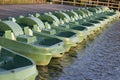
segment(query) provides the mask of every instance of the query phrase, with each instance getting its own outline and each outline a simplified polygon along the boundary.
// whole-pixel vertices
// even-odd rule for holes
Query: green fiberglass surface
[[[5,48],[1,47],[0,48],[0,79],[3,80],[27,80],[32,79],[30,80],[35,80],[35,76],[36,77],[38,73],[36,67],[36,66],[32,60],[26,57],[15,52]],[[26,76],[27,74],[27,78]],[[29,74],[30,73],[32,74]]]
[[[0,44],[11,49],[19,52],[31,58],[35,61],[37,65],[44,65],[49,63],[52,57],[59,55],[67,51],[74,45],[75,45],[80,42],[87,37],[84,36],[89,36],[91,31],[93,33],[99,29],[101,29],[100,28],[102,24],[102,27],[113,19],[117,17],[119,15],[116,15],[117,12],[112,11],[107,8],[101,7],[90,8],[92,7],[89,8],[72,10],[60,11],[59,11],[51,13],[51,12],[40,15],[36,17],[32,16],[33,17],[27,17],[17,18],[16,23],[11,21],[0,21],[0,40],[1,38]],[[84,37],[82,40],[81,38],[83,35]],[[10,44],[5,44],[5,42],[7,42]],[[28,49],[29,50],[24,50],[24,48]],[[98,15],[102,14],[101,15],[101,16]],[[35,52],[32,51],[36,50],[35,51]],[[40,55],[39,56],[39,57],[36,56]],[[33,56],[34,54],[34,58]]]
[[[53,18],[50,17],[46,15],[41,15],[41,17],[35,18],[37,17],[31,17],[33,18],[28,17],[28,19],[31,19],[31,21],[35,22],[35,19],[40,19],[39,22],[33,23],[35,24],[29,25],[29,24],[24,21],[26,20],[22,21],[24,18],[20,19],[17,20],[17,23],[21,25],[24,25],[22,24],[32,26],[31,30],[32,29],[34,28],[34,25],[37,25],[40,30],[41,28],[41,31],[34,30],[33,32],[35,35],[39,35],[42,34],[46,35],[46,34],[55,38],[57,38],[63,40],[65,44],[66,51],[68,51],[68,49],[70,49],[70,47],[74,44],[76,44],[77,39],[78,41],[77,37],[76,37],[76,33],[62,29],[56,28],[58,27],[53,27],[48,23],[50,23],[53,21]],[[67,39],[72,39],[69,37],[74,37],[75,35],[76,38],[74,38],[75,40],[74,39],[75,42],[69,42],[68,46],[67,45],[68,41],[71,41]],[[40,23],[41,21],[43,25],[44,23],[42,22],[45,22],[45,24],[45,25],[41,27],[42,26],[37,23]],[[53,17],[55,18],[54,15]],[[34,20],[32,19],[34,18]],[[47,24],[46,22],[48,22]],[[63,34],[65,35],[62,35]],[[69,48],[68,47],[69,46]]]
[[[14,30],[11,28],[8,26],[7,25],[8,29],[7,30],[10,28],[10,29],[11,30],[7,31],[4,29],[3,31],[2,26],[0,26],[1,30],[1,34],[2,34],[4,30],[4,33],[2,37],[1,35],[1,40],[0,44],[15,51],[19,52],[31,58],[35,61],[37,65],[47,65],[50,61],[52,57],[53,56],[57,54],[59,55],[60,54],[65,52],[65,51],[62,40],[57,39],[53,38],[46,38],[43,39],[39,37],[39,39],[35,36],[33,36],[21,34],[17,36],[13,35],[15,34],[14,31],[16,30]],[[18,27],[21,28],[18,26],[14,26],[12,27],[16,27],[15,29]],[[53,42],[49,42],[52,40],[50,39],[53,39]],[[16,23],[12,22],[10,22],[14,24]],[[5,44],[7,42],[10,44]],[[36,56],[39,56],[37,59]],[[59,50],[55,50],[57,49],[59,48]],[[48,58],[44,58],[46,57],[48,56]],[[19,30],[17,31],[18,33],[19,31]],[[14,40],[13,38],[14,36]],[[28,51],[29,49],[29,53]],[[12,31],[14,32],[11,32]]]

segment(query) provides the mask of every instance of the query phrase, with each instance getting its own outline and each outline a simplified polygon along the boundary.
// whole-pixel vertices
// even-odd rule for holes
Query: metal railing
[[[53,3],[65,4],[77,6],[86,6],[84,7],[89,6],[109,6],[107,7],[111,8],[115,9],[120,10],[120,1],[118,0],[119,1],[113,0],[53,0]]]

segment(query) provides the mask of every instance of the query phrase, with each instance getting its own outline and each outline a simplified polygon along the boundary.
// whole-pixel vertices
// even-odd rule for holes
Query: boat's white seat
[[[24,30],[25,35],[28,35],[33,36],[33,32],[32,31],[29,27],[25,27]]]
[[[14,34],[14,33],[11,32],[11,36],[12,40],[16,40],[16,38]]]
[[[51,27],[49,23],[47,22],[45,22],[45,28],[47,29],[51,29]]]
[[[10,31],[12,30],[8,30],[6,31],[5,32],[4,37],[9,39],[16,40],[16,38],[13,32]]]
[[[36,25],[34,25],[33,28],[34,31],[41,32],[41,29]]]

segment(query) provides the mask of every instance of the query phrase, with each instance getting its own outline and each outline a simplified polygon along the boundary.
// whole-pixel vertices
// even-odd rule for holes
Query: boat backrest
[[[16,40],[16,38],[13,32],[10,31],[12,30],[8,30],[6,31],[5,32],[4,37],[9,39]]]
[[[3,24],[5,24],[5,26],[0,26],[2,27],[6,27],[7,29],[5,30],[11,30],[14,34],[16,36],[23,35],[24,34],[21,27],[16,23],[11,21],[3,21]]]
[[[32,30],[28,27],[24,27],[24,31],[25,35],[28,35],[33,36],[33,34]]]
[[[53,14],[49,14],[50,17],[54,19],[55,22],[57,22],[57,24],[60,24],[60,20],[54,15]]]
[[[44,24],[39,18],[33,17],[27,17],[36,23],[41,29],[44,29],[45,28]],[[34,25],[35,25],[35,24],[34,23]],[[33,26],[33,25],[32,24],[32,26]]]
[[[65,13],[61,13],[69,20],[67,21],[71,21],[71,19],[69,15]]]

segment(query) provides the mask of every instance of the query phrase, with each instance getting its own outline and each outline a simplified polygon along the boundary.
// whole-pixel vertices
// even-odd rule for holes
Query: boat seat
[[[55,21],[53,21],[53,23],[55,26],[59,26],[57,22]]]
[[[9,17],[8,19],[14,21],[12,22],[16,22],[16,19],[13,17]]]
[[[51,27],[49,23],[47,22],[46,21],[45,26],[46,28],[42,30],[42,32],[52,35],[56,34],[56,30],[55,29],[51,29]]]
[[[60,17],[60,24],[62,24],[63,26],[64,22]]]
[[[41,29],[36,25],[34,25],[33,28],[34,31],[41,32]]]
[[[45,22],[45,28],[47,29],[51,29],[51,27],[49,23],[47,22]]]
[[[12,30],[8,30],[6,31],[5,32],[4,37],[9,39],[16,40],[16,38],[13,32],[10,31]]]
[[[33,34],[32,30],[28,27],[24,27],[24,31],[25,35],[28,35],[33,36]]]
[[[64,21],[67,23],[70,21],[66,18],[64,18]]]

